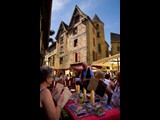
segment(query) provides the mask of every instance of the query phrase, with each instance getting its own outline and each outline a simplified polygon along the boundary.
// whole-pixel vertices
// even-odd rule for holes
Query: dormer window
[[[96,29],[99,29],[99,24],[96,24]]]

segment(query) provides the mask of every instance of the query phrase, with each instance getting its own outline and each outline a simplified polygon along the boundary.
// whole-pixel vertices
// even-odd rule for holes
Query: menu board
[[[87,88],[87,90],[92,91],[92,90],[96,92],[95,93],[101,96],[102,98],[103,96],[106,91],[106,89],[107,85],[102,81],[95,78],[91,78],[89,84]]]
[[[68,88],[69,87],[65,87],[62,93],[62,94],[64,97],[63,101],[61,105],[61,107],[62,109],[70,98],[71,98],[72,94]]]
[[[58,93],[54,96],[54,100],[57,101],[64,87],[64,85],[59,83],[56,84],[56,89],[58,89]]]
[[[87,88],[87,90],[92,91],[93,89],[95,92],[99,83],[99,80],[95,78],[91,78]]]

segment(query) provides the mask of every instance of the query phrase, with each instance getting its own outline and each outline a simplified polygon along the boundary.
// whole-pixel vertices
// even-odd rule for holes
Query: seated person
[[[42,66],[41,68],[40,66],[40,113],[41,111],[40,116],[41,114],[40,118],[44,120],[59,120],[61,115],[61,105],[64,98],[63,94],[62,96],[61,94],[57,101],[57,105],[56,106],[53,100],[53,96],[57,93],[55,92],[54,92],[51,94],[50,90],[46,87],[49,87],[52,83],[52,74],[53,70],[50,68],[46,66]]]
[[[114,90],[111,98],[110,105],[116,107],[120,108],[120,70],[117,74],[116,79],[117,77],[117,81],[115,85],[115,89]]]
[[[110,96],[109,95],[111,92],[108,86],[108,84],[106,84],[106,90],[104,95],[102,99],[103,99],[103,103],[108,104],[108,100]],[[105,84],[105,74],[101,71],[97,71],[96,75],[95,73],[95,78],[96,78],[101,81]]]
[[[108,87],[107,91],[108,97],[108,105],[109,103],[110,102],[113,91],[113,90],[115,86],[114,82],[110,80],[110,76],[111,75],[107,74],[105,76],[104,82],[107,86]]]

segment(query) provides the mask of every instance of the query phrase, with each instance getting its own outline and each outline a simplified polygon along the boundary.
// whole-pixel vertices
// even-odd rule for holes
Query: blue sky
[[[120,34],[120,0],[53,0],[52,3],[51,23],[51,27],[50,29],[55,31],[55,33],[52,37],[54,41],[61,21],[63,21],[68,25],[69,25],[73,12],[75,8],[75,5],[78,5],[79,8],[92,19],[96,13],[100,19],[104,24],[105,38],[106,42],[110,45],[110,32],[116,33]]]

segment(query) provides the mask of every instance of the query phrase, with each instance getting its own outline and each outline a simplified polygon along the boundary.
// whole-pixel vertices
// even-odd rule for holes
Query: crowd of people
[[[59,120],[61,117],[61,113],[62,107],[61,109],[61,104],[63,101],[64,97],[65,96],[61,95],[60,96],[56,102],[53,98],[57,94],[58,90],[53,87],[51,88],[53,89],[49,89],[47,88],[53,85],[53,81],[55,81],[55,77],[53,75],[53,69],[47,66],[43,66],[41,67],[40,68],[40,108],[41,114],[40,112],[41,117],[40,118],[44,120]],[[105,83],[106,85],[106,91],[104,95],[105,97],[107,96],[106,103],[112,106],[120,108],[120,71],[118,71],[116,76],[116,80],[111,79],[111,74],[99,70],[94,74],[91,68],[90,69],[85,61],[82,65],[83,69],[80,73],[80,74],[76,76],[75,80],[77,85],[81,85],[80,86],[81,91],[84,87],[87,91],[87,87],[89,83],[91,78],[95,78]],[[71,76],[69,74],[64,78],[67,80],[69,80]],[[64,75],[63,77],[62,73],[59,78],[59,80],[63,80]]]

